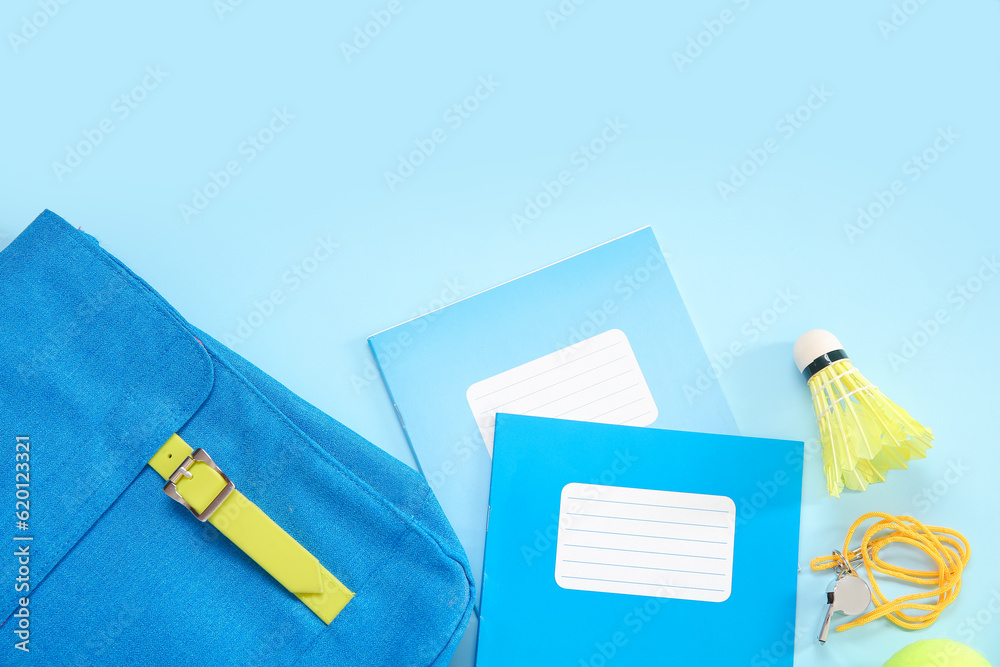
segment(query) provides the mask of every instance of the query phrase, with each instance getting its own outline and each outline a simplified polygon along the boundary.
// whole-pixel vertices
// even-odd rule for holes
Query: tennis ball
[[[946,639],[928,639],[917,642],[905,647],[890,658],[882,667],[991,667],[985,658],[977,651],[961,643]]]

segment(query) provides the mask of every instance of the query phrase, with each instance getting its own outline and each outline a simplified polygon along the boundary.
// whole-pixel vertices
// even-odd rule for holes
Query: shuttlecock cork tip
[[[802,334],[795,343],[793,350],[794,361],[799,371],[805,373],[808,368],[816,362],[824,359],[832,352],[844,350],[838,338],[826,330],[814,329]],[[815,373],[814,370],[809,376]]]

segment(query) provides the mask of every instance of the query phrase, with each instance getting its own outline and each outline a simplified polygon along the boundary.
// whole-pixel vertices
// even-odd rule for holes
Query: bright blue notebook
[[[803,450],[801,442],[651,429],[499,414],[496,423],[492,482],[479,632],[477,667],[536,665],[647,667],[654,665],[792,665]]]
[[[698,384],[699,374],[710,375],[709,362],[651,229],[647,227],[370,337],[369,342],[416,459],[465,548],[478,584],[481,574],[490,481],[493,417],[496,410],[561,418],[735,434],[736,426],[718,383]]]

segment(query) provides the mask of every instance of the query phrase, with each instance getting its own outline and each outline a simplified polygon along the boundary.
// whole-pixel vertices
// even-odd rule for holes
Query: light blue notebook
[[[801,442],[661,430],[500,414],[496,420],[493,472],[480,622],[477,667],[509,667],[517,664],[583,666],[648,667],[652,665],[792,665],[803,450]]]
[[[698,384],[699,373],[709,374],[709,363],[651,229],[647,227],[370,337],[369,342],[416,459],[465,548],[480,585],[490,478],[494,411],[544,416],[735,434],[735,424],[719,384]]]

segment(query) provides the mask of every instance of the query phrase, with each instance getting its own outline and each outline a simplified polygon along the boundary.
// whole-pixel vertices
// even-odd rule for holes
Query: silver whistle
[[[852,616],[862,615],[872,601],[872,595],[867,583],[854,572],[842,572],[827,593],[827,611],[817,639],[821,644],[826,642],[834,610]]]

